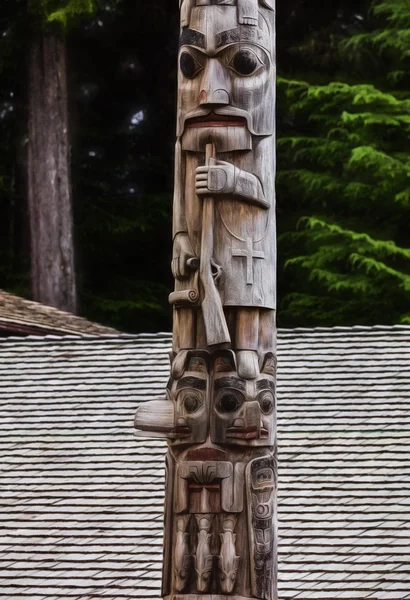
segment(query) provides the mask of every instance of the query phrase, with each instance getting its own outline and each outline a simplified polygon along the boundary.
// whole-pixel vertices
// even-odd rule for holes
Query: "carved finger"
[[[197,167],[196,172],[198,174],[203,173],[207,173],[209,169],[209,167],[207,166],[199,166],[201,167]]]
[[[180,278],[179,271],[179,260],[178,258],[174,258],[172,262],[172,270],[174,277],[178,279]]]
[[[196,175],[196,180],[197,184],[199,182],[207,181],[208,179],[208,175],[206,174]]]

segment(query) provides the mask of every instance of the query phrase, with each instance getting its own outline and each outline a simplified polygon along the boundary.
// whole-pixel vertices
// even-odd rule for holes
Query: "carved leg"
[[[205,325],[201,309],[196,312],[196,348],[203,349],[207,348]]]
[[[266,353],[271,352],[276,348],[276,332],[275,328],[276,314],[274,310],[261,309],[259,315],[259,351],[261,356],[264,357]]]
[[[221,544],[220,553],[218,557],[218,565],[220,589],[222,593],[232,593],[236,580],[240,559],[240,557],[236,555],[236,534],[233,533],[236,525],[237,517],[233,515],[225,515],[223,522],[223,531],[220,535]]]
[[[195,565],[197,586],[198,592],[203,593],[208,591],[212,581],[213,557],[211,550],[212,534],[210,531],[214,515],[195,515],[199,531],[198,532],[198,540],[195,558]]]
[[[258,358],[259,336],[259,308],[237,308],[235,346],[238,369],[238,374],[241,378],[248,379],[256,379],[259,374],[259,362]]]
[[[191,515],[177,517],[176,526],[175,559],[174,561],[175,579],[175,587],[178,592],[183,592],[190,578],[190,571],[192,560],[192,556],[189,552],[189,535],[187,531]]]

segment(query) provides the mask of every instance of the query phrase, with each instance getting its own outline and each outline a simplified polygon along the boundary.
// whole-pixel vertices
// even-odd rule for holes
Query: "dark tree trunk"
[[[52,34],[44,34],[33,40],[30,51],[29,62],[29,115],[28,132],[29,136],[28,159],[28,197],[31,237],[31,268],[32,292],[34,300],[68,311],[75,313],[77,308],[74,262],[72,205],[70,171],[70,151],[68,129],[68,113],[65,42],[56,35]]]

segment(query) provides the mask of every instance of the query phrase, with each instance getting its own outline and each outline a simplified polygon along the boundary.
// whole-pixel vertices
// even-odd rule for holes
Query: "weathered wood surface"
[[[181,16],[174,214],[174,244],[172,266],[176,287],[169,300],[174,307],[173,351],[171,358],[171,375],[165,398],[143,405],[136,414],[136,428],[169,439],[163,581],[163,596],[170,600],[249,600],[276,600],[276,394],[275,317],[276,295],[276,260],[274,174],[275,25],[273,4],[266,0],[182,0]]]

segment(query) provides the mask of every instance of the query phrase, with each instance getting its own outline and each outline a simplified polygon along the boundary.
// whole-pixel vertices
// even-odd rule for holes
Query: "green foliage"
[[[65,29],[71,23],[75,23],[79,17],[89,16],[94,14],[103,8],[107,9],[107,7],[113,9],[116,3],[120,2],[120,0],[38,0],[31,4],[31,10],[41,16],[46,24],[55,23],[62,25]]]
[[[410,247],[408,231],[410,219],[410,88],[405,85],[407,76],[396,75],[405,71],[410,45],[410,9],[407,0],[392,0],[372,4],[369,18],[364,25],[369,31],[357,33],[339,44],[341,56],[360,55],[362,65],[366,64],[366,50],[377,51],[378,72],[374,82],[333,81],[320,85],[280,79],[280,94],[286,99],[288,126],[281,131],[278,146],[280,167],[278,175],[278,198],[289,198],[293,208],[293,227],[299,221],[299,228],[295,233],[283,232],[280,241],[283,253],[291,255],[281,276],[295,282],[283,303],[282,322],[294,324],[386,323],[409,322],[410,288]]]

